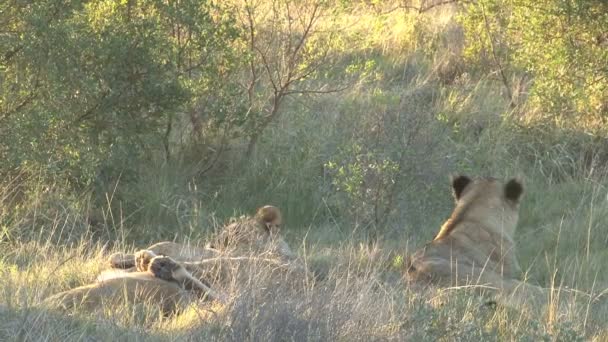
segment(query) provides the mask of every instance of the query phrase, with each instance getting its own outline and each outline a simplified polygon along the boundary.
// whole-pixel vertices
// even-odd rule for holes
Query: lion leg
[[[157,243],[146,249],[158,255],[168,256],[179,261],[195,261],[214,256],[215,254],[213,251],[205,248],[201,248],[187,244],[166,241]]]
[[[130,254],[118,252],[112,254],[108,259],[108,263],[111,268],[126,269],[134,268],[136,265],[135,254]]]
[[[145,250],[156,255],[162,255],[171,257],[176,260],[183,261],[196,261],[207,258],[216,256],[217,252],[210,249],[193,246],[190,245],[165,241],[167,242],[160,242],[152,245]],[[108,263],[111,268],[122,269],[131,269],[141,271],[145,271],[148,269],[143,265],[138,265],[138,253],[141,253],[141,251],[135,254],[124,253],[120,252],[114,253],[108,258]],[[146,257],[139,261],[149,261],[150,257]]]
[[[229,261],[225,261],[224,258],[212,258],[194,262],[184,262],[182,264],[187,271],[197,279],[203,279],[214,284],[223,282],[230,278],[231,272],[235,270],[235,266]]]
[[[169,257],[161,256],[156,256],[150,262],[148,271],[156,277],[170,281],[174,281],[182,285],[185,289],[193,291],[203,298],[208,298],[225,304],[227,300],[225,296],[215,291],[194,277],[181,265]]]
[[[192,276],[186,269],[182,267],[174,271],[173,275],[174,279],[175,279],[183,285],[185,289],[193,291],[198,294],[201,298],[205,299],[207,298],[225,304],[227,303],[227,299],[225,295],[215,291],[205,284],[198,279]]]

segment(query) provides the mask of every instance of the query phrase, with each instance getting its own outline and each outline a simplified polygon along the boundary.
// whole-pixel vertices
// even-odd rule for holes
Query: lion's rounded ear
[[[513,178],[507,182],[504,189],[505,193],[505,197],[509,200],[515,202],[519,201],[523,193],[523,186],[520,180]]]
[[[461,196],[463,191],[469,183],[473,182],[470,178],[464,175],[460,175],[452,177],[452,184],[453,194],[456,200],[459,200]]]

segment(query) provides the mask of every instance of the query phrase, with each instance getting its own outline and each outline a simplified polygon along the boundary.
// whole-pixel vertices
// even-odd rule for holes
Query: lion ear
[[[454,198],[458,201],[459,200],[461,196],[463,191],[466,187],[472,180],[468,177],[464,175],[457,175],[459,176],[452,177],[452,186]]]
[[[518,202],[520,199],[523,193],[523,186],[520,180],[513,178],[507,182],[504,189],[506,198],[514,202]]]

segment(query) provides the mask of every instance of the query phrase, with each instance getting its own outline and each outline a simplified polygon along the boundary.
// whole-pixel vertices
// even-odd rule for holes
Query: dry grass
[[[0,338],[4,340],[144,340],[315,341],[358,341],[381,340],[409,341],[464,340],[543,340],[603,339],[608,335],[605,325],[607,304],[564,299],[559,309],[556,305],[545,308],[539,315],[535,308],[525,306],[517,308],[490,307],[469,288],[413,290],[400,280],[398,257],[377,245],[345,243],[341,246],[311,244],[305,259],[310,268],[317,273],[317,278],[304,281],[295,281],[279,274],[267,265],[252,264],[240,272],[250,275],[237,282],[228,283],[223,289],[231,294],[231,303],[226,307],[195,305],[175,317],[161,317],[152,303],[141,307],[112,307],[93,315],[78,310],[68,315],[43,309],[39,304],[46,295],[93,281],[98,271],[103,268],[106,252],[99,246],[84,242],[74,248],[54,248],[33,243],[14,246],[4,254],[1,282]]]
[[[503,86],[488,78],[474,79],[462,64],[458,29],[451,20],[452,10],[419,16],[397,12],[382,15],[364,10],[340,17],[338,24],[346,29],[336,42],[342,49],[335,59],[336,73],[318,76],[341,80],[350,65],[359,81],[345,92],[315,99],[305,96],[286,99],[283,118],[260,139],[258,156],[243,167],[237,142],[232,145],[217,169],[200,179],[193,175],[197,162],[185,160],[173,165],[141,164],[136,179],[113,183],[104,203],[90,204],[90,193],[67,193],[63,184],[53,184],[32,173],[2,180],[0,189],[0,341],[128,340],[311,341],[485,341],[506,340],[543,341],[608,340],[608,293],[593,302],[585,294],[598,294],[608,287],[608,190],[604,155],[595,153],[605,147],[580,133],[527,126],[525,108],[511,110],[501,91]],[[192,306],[178,316],[160,317],[154,306],[109,308],[96,316],[77,311],[68,315],[42,309],[39,304],[48,295],[94,281],[110,252],[130,250],[164,239],[204,239],[226,217],[250,211],[264,204],[275,204],[283,210],[287,223],[286,236],[317,277],[307,282],[284,279],[267,267],[255,266],[244,280],[226,285],[232,299],[227,307]],[[528,282],[552,289],[549,307],[490,307],[469,288],[413,290],[401,281],[400,267],[406,253],[431,239],[452,208],[446,175],[457,172],[501,177],[522,176],[526,186],[516,241]],[[371,207],[368,198],[338,191],[324,166],[329,162],[351,162],[353,145],[363,146],[361,154],[383,161],[403,158],[406,168],[386,179],[400,184],[384,227],[371,243],[366,233],[370,226],[353,219],[352,210]],[[411,134],[409,119],[423,116],[423,128],[412,144],[395,144]],[[364,183],[359,190],[366,195],[373,188]]]

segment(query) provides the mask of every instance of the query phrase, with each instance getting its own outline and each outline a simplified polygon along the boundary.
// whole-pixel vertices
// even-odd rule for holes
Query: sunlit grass
[[[460,339],[469,340],[552,339],[595,338],[599,340],[608,333],[604,324],[607,305],[582,299],[565,299],[565,303],[539,310],[533,307],[490,307],[468,287],[445,289],[411,289],[400,279],[400,270],[392,264],[390,254],[380,245],[369,245],[352,241],[337,245],[311,243],[304,258],[312,270],[324,269],[323,275],[315,281],[300,284],[267,278],[268,270],[260,269],[247,281],[231,288],[233,299],[227,307],[209,305],[191,306],[177,316],[162,317],[154,309],[153,303],[142,307],[113,307],[94,315],[77,310],[67,314],[43,309],[39,303],[48,294],[91,282],[104,261],[103,252],[98,246],[83,244],[72,249],[44,250],[21,246],[3,260],[0,336],[22,336],[28,340],[98,338],[103,340],[141,338],[156,340],[177,339],[200,340],[368,340],[373,339],[405,340],[413,339],[426,341]],[[27,267],[16,267],[15,262],[22,262],[27,257]],[[70,258],[78,252],[79,258]]]
[[[563,131],[551,126],[537,127],[524,107],[510,109],[500,83],[491,78],[475,79],[461,63],[458,47],[462,42],[449,10],[420,15],[395,11],[380,14],[364,9],[339,19],[344,29],[336,44],[343,44],[343,54],[335,58],[341,70],[351,64],[362,64],[361,79],[343,92],[315,98],[304,96],[287,98],[283,117],[261,139],[256,158],[242,162],[242,145],[236,140],[211,172],[199,176],[196,161],[185,158],[170,164],[153,160],[138,166],[138,177],[120,179],[102,201],[92,201],[90,192],[66,193],[63,185],[46,181],[30,172],[27,177],[3,179],[0,186],[0,340],[231,340],[358,341],[381,340],[441,341],[464,340],[608,340],[608,293],[601,294],[608,286],[608,191],[604,156],[594,154],[602,145],[580,131]],[[66,314],[43,309],[39,304],[51,294],[93,282],[99,272],[106,267],[106,256],[113,251],[132,251],[162,239],[203,240],[228,217],[248,213],[265,203],[279,206],[287,218],[283,233],[317,278],[297,286],[288,281],[268,281],[268,270],[260,270],[246,282],[229,287],[233,300],[227,307],[191,306],[178,316],[160,317],[151,302],[149,306],[109,308],[100,315],[77,311]],[[553,304],[545,308],[500,306],[493,310],[469,288],[413,290],[402,281],[400,266],[405,255],[432,238],[453,207],[447,175],[457,173],[503,177],[521,176],[525,187],[516,242],[527,282],[549,288]],[[401,175],[406,184],[398,195],[386,226],[375,241],[368,240],[368,226],[355,221],[350,213],[362,203],[348,202],[333,186],[325,165],[354,143],[364,142],[391,157],[402,148],[376,137],[391,125],[379,119],[388,114],[425,117],[422,143],[410,145],[412,171]],[[341,74],[318,76],[339,79]],[[422,150],[432,142],[433,149]]]

